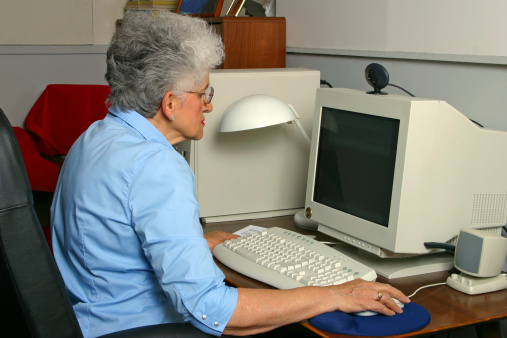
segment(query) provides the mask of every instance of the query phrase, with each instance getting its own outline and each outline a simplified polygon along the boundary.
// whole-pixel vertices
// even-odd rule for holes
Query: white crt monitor
[[[376,95],[349,89],[317,89],[305,206],[307,216],[319,223],[318,230],[382,258],[405,257],[424,254],[436,251],[425,247],[426,242],[453,243],[461,228],[487,229],[498,234],[507,222],[507,132],[483,129],[444,101],[393,95]]]

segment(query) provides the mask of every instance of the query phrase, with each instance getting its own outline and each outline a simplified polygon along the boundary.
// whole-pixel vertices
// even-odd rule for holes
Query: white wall
[[[464,57],[474,61],[485,59],[489,61],[495,58],[506,64],[507,44],[501,42],[501,38],[507,30],[507,22],[504,18],[504,14],[507,10],[507,2],[503,0],[478,1],[474,0],[402,0],[277,0],[277,15],[287,17],[287,47],[323,50],[330,52],[356,51],[396,54],[409,58],[420,57],[431,58],[435,60],[460,59]]]

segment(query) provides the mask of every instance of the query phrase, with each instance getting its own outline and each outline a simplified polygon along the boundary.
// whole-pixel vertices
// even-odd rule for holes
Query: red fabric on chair
[[[16,136],[22,154],[30,184],[32,190],[50,192],[54,192],[58,178],[59,172],[59,168],[57,164],[42,158],[37,147],[37,143],[25,129],[18,127],[12,127]]]
[[[79,136],[94,122],[105,117],[107,113],[106,99],[110,92],[109,86],[105,85],[81,85],[53,84],[47,86],[28,114],[25,120],[26,129],[32,132],[38,136],[38,146],[41,154],[48,156],[66,155],[72,145]]]

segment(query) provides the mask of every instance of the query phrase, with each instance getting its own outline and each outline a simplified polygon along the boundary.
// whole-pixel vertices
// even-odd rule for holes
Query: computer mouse
[[[361,316],[372,316],[380,314],[378,312],[367,310],[369,311],[365,311],[353,313],[354,315]],[[395,303],[401,308],[404,309],[402,308],[406,305],[405,304],[401,302],[397,299],[396,298],[392,298]]]

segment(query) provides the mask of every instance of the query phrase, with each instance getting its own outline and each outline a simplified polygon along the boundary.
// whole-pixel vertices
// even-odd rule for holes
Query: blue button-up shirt
[[[148,120],[135,112],[111,109],[105,119],[94,123],[75,143],[67,156],[59,178],[52,206],[52,227],[54,255],[63,278],[84,336],[96,336],[129,328],[169,322],[188,322],[208,333],[220,336],[231,316],[237,303],[237,290],[224,285],[224,275],[214,263],[199,221],[199,208],[195,193],[195,181],[192,171],[184,159]]]

